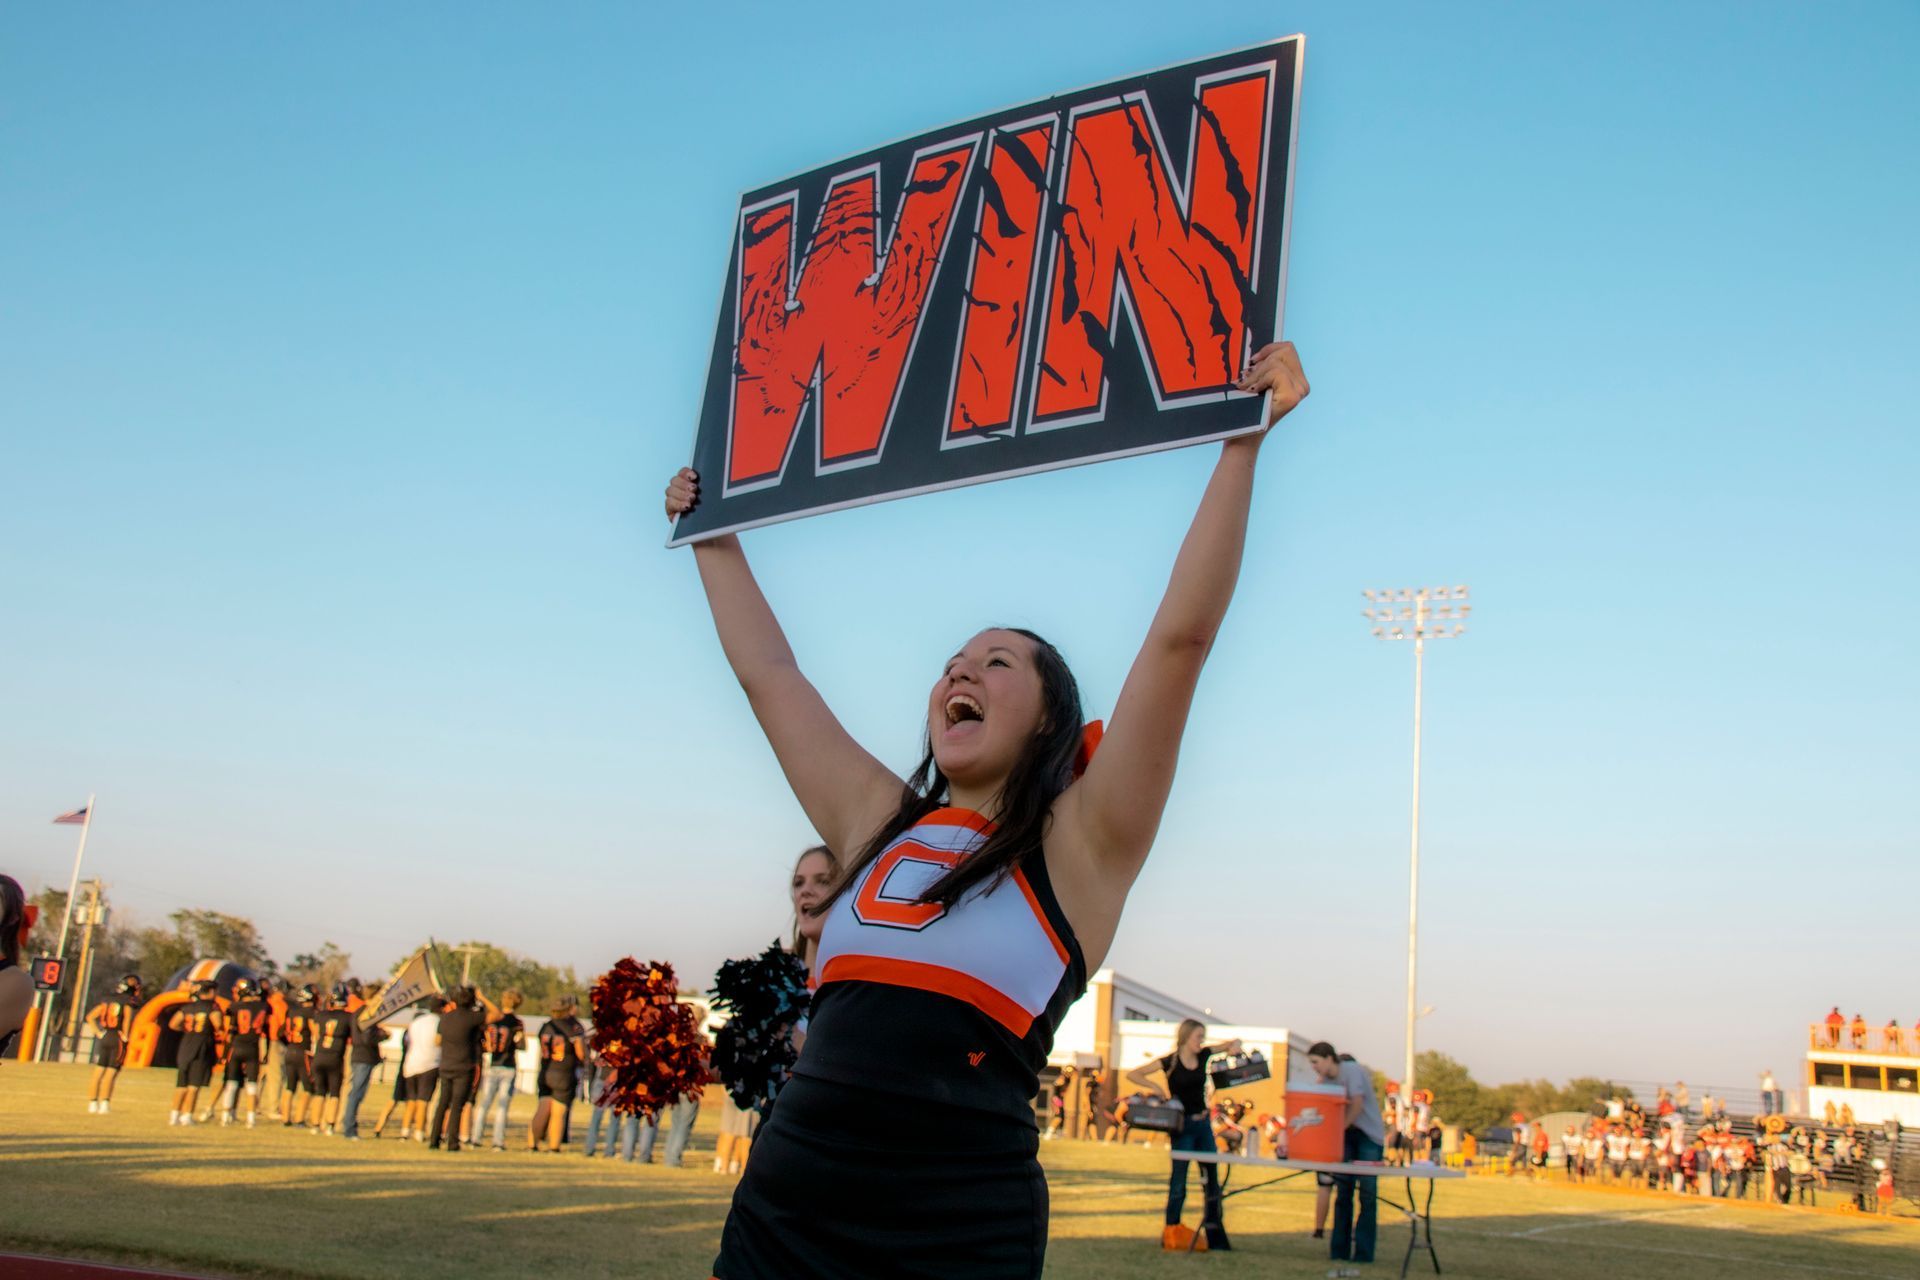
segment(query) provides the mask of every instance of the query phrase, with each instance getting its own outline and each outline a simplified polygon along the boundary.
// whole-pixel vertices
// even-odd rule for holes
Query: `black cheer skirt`
[[[758,1133],[727,1219],[713,1273],[717,1280],[845,1280],[849,1277],[896,1277],[935,1280],[1040,1277],[1048,1235],[1048,1192],[1037,1156],[1038,1131],[1012,1119],[796,1076],[782,1090],[770,1118]]]

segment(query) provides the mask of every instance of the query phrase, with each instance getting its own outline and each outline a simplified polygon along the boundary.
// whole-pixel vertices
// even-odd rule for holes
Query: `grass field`
[[[123,1079],[110,1117],[85,1113],[86,1067],[0,1065],[0,1249],[133,1262],[223,1276],[353,1277],[632,1276],[706,1277],[728,1202],[732,1180],[710,1172],[716,1117],[704,1108],[686,1168],[641,1167],[565,1154],[440,1153],[389,1139],[351,1143],[280,1128],[167,1127],[171,1073],[142,1071]],[[1920,1278],[1920,1223],[1486,1179],[1439,1185],[1436,1243],[1447,1275],[1457,1277],[1683,1277],[1687,1280],[1769,1280],[1799,1276],[1902,1280]],[[1331,1266],[1308,1232],[1312,1202],[1310,1179],[1228,1201],[1227,1221],[1237,1248],[1230,1254],[1166,1257],[1157,1248],[1167,1158],[1147,1150],[1057,1141],[1042,1145],[1053,1197],[1048,1276],[1071,1280],[1144,1277],[1319,1277]],[[1376,1275],[1396,1275],[1407,1232],[1399,1215],[1384,1211]],[[578,1108],[575,1135],[584,1135],[585,1108]],[[1197,1179],[1188,1218],[1198,1209]]]

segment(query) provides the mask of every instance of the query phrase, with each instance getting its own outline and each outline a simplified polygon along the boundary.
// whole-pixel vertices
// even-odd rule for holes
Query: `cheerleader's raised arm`
[[[1098,969],[1111,943],[1126,896],[1152,845],[1171,787],[1194,690],[1233,594],[1242,558],[1256,463],[1265,432],[1227,440],[1173,568],[1168,588],[1126,680],[1097,751],[1081,778],[1055,801],[1047,842],[1048,863],[1062,906],[1077,932],[1090,971]],[[1298,405],[1310,389],[1293,344],[1282,342],[1263,347],[1239,385],[1243,390],[1272,392],[1268,426]]]
[[[727,535],[695,543],[694,553],[715,626],[724,651],[794,793],[822,840],[833,849],[857,848],[898,806],[904,783],[851,737],[801,670],[778,621],[755,580],[737,536]],[[699,477],[691,468],[681,468],[666,488],[665,510],[670,519],[692,509],[699,501]]]

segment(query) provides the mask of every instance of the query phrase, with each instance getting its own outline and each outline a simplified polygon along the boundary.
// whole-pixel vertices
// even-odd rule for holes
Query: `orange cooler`
[[[1286,1116],[1289,1138],[1287,1158],[1323,1162],[1340,1162],[1344,1156],[1344,1114],[1346,1102],[1344,1090],[1337,1085],[1289,1082],[1285,1094]]]

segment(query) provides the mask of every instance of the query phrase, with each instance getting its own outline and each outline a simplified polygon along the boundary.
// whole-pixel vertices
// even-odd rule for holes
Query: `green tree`
[[[1416,1056],[1416,1086],[1430,1091],[1433,1096],[1433,1112],[1444,1122],[1477,1132],[1506,1118],[1500,1108],[1500,1099],[1480,1084],[1463,1064],[1441,1052],[1429,1050]]]
[[[286,967],[285,975],[288,982],[296,985],[309,983],[324,991],[347,976],[351,967],[351,955],[330,941],[322,943],[317,952],[296,954]]]

